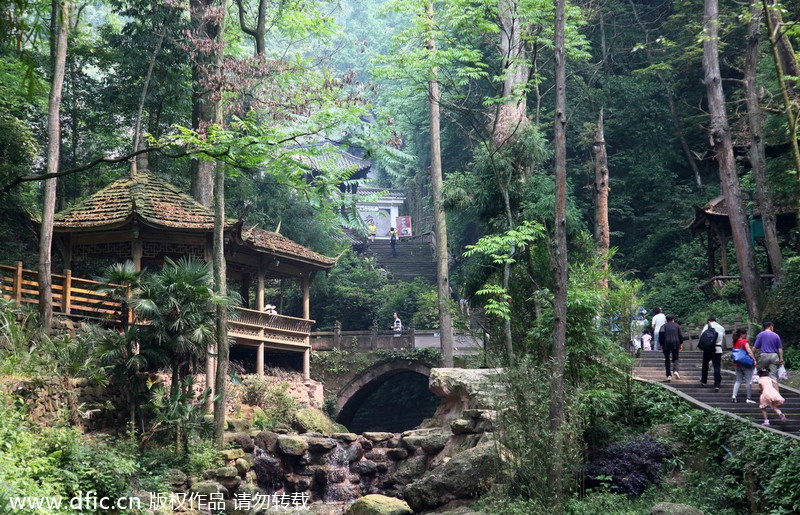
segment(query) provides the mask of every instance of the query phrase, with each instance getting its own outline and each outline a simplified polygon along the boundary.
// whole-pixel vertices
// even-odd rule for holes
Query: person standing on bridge
[[[393,313],[394,319],[391,328],[393,331],[393,337],[400,337],[402,334],[402,322],[397,312]]]
[[[661,342],[659,341],[660,335],[660,331],[663,326],[666,322],[666,318],[661,307],[657,307],[653,309],[654,316],[651,323],[651,327],[653,332],[653,350],[661,350]]]
[[[682,349],[683,336],[680,325],[676,323],[674,315],[666,315],[666,322],[660,329],[658,341],[660,341],[664,354],[665,359],[666,379],[667,383],[673,379],[680,380],[679,367],[679,353]]]
[[[716,318],[712,316],[707,319],[707,324],[701,332],[700,340],[704,340],[704,334],[707,341],[711,336],[715,336],[714,342],[710,342],[708,347],[701,349],[703,351],[701,373],[701,383],[704,387],[707,383],[709,368],[709,361],[711,361],[713,366],[714,382],[715,392],[719,392],[721,383],[721,359],[725,345],[725,330],[723,326],[716,322]]]
[[[754,348],[760,351],[758,363],[758,368],[767,370],[772,378],[777,380],[777,367],[784,364],[782,343],[780,337],[774,330],[774,324],[768,321],[763,324],[764,329],[756,338]]]

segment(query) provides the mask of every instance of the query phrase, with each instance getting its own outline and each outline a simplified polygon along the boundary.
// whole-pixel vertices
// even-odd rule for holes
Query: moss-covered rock
[[[251,424],[250,420],[243,418],[232,418],[227,420],[228,430],[237,433],[247,433],[251,428]]]
[[[277,447],[280,452],[286,455],[297,456],[303,455],[308,448],[308,444],[305,439],[299,436],[281,435],[277,438]]]
[[[334,422],[322,411],[314,408],[304,408],[296,411],[294,416],[293,427],[302,433],[311,432],[317,432],[325,435],[329,435],[333,433],[345,432],[347,428]]]
[[[235,467],[237,471],[240,475],[244,475],[250,470],[251,466],[250,462],[244,458],[238,458],[235,463]]]
[[[240,448],[236,448],[234,449],[228,449],[220,451],[222,458],[228,461],[235,460],[244,456],[244,451]]]
[[[652,507],[650,511],[650,515],[703,515],[704,512],[689,505],[665,502],[661,502]]]
[[[424,476],[407,487],[404,493],[405,499],[415,511],[421,511],[434,509],[455,500],[475,498],[485,493],[491,486],[497,458],[497,452],[494,444],[483,444],[466,451],[454,457],[439,467],[428,472]]]
[[[234,467],[221,467],[215,471],[215,476],[219,478],[227,478],[234,477],[238,475],[238,470]]]
[[[226,488],[219,483],[215,481],[200,481],[193,484],[191,488],[191,492],[199,495],[206,496],[219,493],[224,494],[228,493]]]
[[[331,434],[332,438],[348,443],[354,442],[358,439],[358,435],[354,433],[344,432],[336,432]]]
[[[412,515],[414,513],[406,502],[399,499],[376,494],[371,494],[360,498],[353,503],[345,513],[348,515]]]

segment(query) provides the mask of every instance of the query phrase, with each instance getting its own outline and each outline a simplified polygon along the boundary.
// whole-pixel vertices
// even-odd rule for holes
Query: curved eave
[[[272,248],[259,246],[247,241],[243,241],[239,237],[239,244],[243,247],[258,253],[272,255],[284,260],[319,270],[331,270],[336,263],[336,260],[332,258],[326,258],[326,260],[319,260],[308,258],[291,253]]]

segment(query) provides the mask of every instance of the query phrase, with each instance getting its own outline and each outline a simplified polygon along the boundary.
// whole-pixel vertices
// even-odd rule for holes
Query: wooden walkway
[[[639,380],[659,385],[669,390],[702,409],[716,409],[734,418],[761,426],[763,419],[758,404],[746,403],[746,391],[743,384],[739,390],[737,402],[732,402],[732,389],[736,378],[733,371],[723,369],[720,391],[716,393],[713,384],[713,367],[709,371],[708,386],[700,385],[702,353],[698,351],[685,351],[680,353],[680,379],[665,383],[664,354],[660,351],[645,351],[636,361],[633,371],[634,377]],[[781,422],[774,412],[768,410],[771,426],[767,429],[800,440],[800,392],[781,385],[780,389],[781,395],[787,400],[781,409],[787,416],[787,422]],[[760,388],[758,384],[752,384],[752,399],[758,403]]]

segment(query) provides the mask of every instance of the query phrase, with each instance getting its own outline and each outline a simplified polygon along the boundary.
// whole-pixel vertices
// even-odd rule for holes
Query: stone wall
[[[450,407],[430,422],[431,427],[396,433],[316,433],[290,434],[286,431],[251,431],[245,426],[230,425],[225,440],[231,448],[222,452],[223,466],[206,472],[202,478],[189,478],[189,488],[196,492],[222,492],[228,500],[241,493],[293,494],[302,493],[311,496],[313,513],[342,513],[352,501],[363,496],[375,494],[405,499],[415,512],[434,510],[449,504],[473,500],[488,491],[495,475],[498,456],[494,435],[495,411],[486,407],[497,389],[491,385],[495,370],[433,369],[431,390],[444,396],[443,403]],[[339,512],[330,507],[339,505]]]
[[[0,382],[0,395],[22,402],[25,406],[30,420],[38,425],[48,426],[58,424],[69,423],[87,432],[110,427],[119,427],[125,424],[127,413],[125,409],[126,402],[123,394],[118,387],[95,384],[82,379],[62,379],[52,378],[44,380],[26,380],[11,378],[3,378]]]

